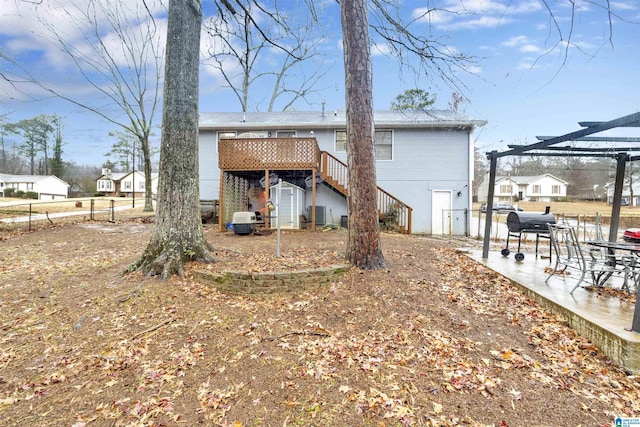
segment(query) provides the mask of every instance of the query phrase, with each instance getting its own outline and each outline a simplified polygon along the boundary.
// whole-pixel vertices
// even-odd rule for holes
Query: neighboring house
[[[622,205],[640,206],[640,182],[633,182],[633,197],[631,197],[631,191],[628,178],[624,180],[622,195]],[[615,182],[608,182],[605,186],[607,197],[607,203],[611,205],[613,203],[613,199],[615,186]]]
[[[347,183],[346,122],[345,112],[200,113],[199,159],[200,200],[220,200],[220,224],[230,223],[234,211],[264,211],[267,199],[274,199],[274,186],[280,178],[287,184],[280,205],[292,210],[282,217],[289,217],[296,214],[302,198],[301,223],[308,223],[315,217],[315,225],[347,223]],[[465,235],[469,233],[470,225],[472,167],[474,155],[472,133],[475,128],[487,123],[451,112],[434,110],[425,112],[375,111],[374,118],[376,133],[376,175],[378,187],[378,209],[380,218],[396,217],[401,232]]]
[[[33,192],[38,193],[38,199],[43,200],[66,199],[68,195],[69,184],[57,177],[52,175],[47,176],[43,175],[16,175],[0,173],[0,197],[4,196],[4,190],[11,187],[14,191]]]
[[[494,202],[532,201],[545,202],[549,202],[555,199],[567,197],[567,182],[550,174],[544,174],[535,176],[496,176],[494,191]],[[478,202],[487,202],[488,188],[488,175],[480,185],[478,189]]]
[[[140,171],[130,172],[112,172],[107,169],[103,169],[102,174],[96,181],[96,192],[102,193],[106,196],[117,197],[132,197],[134,190],[136,198],[145,196],[146,184],[144,173]],[[151,184],[152,194],[157,194],[157,185],[158,173],[152,173],[152,180]]]

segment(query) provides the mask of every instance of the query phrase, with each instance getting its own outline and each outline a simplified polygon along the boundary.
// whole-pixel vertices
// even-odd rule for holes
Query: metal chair
[[[584,280],[587,273],[591,274],[593,285],[602,286],[611,275],[623,271],[616,267],[618,266],[615,256],[599,248],[589,249],[587,257],[584,252],[578,240],[576,232],[574,228],[570,226],[562,224],[548,224],[551,242],[556,256],[556,262],[545,282],[548,283],[549,279],[558,272],[563,273],[569,268],[579,271],[581,275],[570,292],[572,294],[580,285]]]

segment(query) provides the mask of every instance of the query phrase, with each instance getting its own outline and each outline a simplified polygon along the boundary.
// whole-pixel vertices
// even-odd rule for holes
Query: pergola
[[[609,157],[617,160],[609,239],[610,243],[616,241],[618,232],[624,179],[626,164],[632,161],[640,160],[640,146],[615,146],[619,144],[625,144],[640,143],[640,138],[632,137],[597,137],[589,136],[611,129],[623,127],[640,127],[640,111],[636,113],[605,122],[578,122],[582,129],[561,136],[551,137],[544,136],[536,137],[541,141],[528,145],[509,146],[509,150],[501,152],[493,151],[486,154],[490,164],[488,192],[486,211],[492,213],[497,163],[498,158],[510,156],[536,156],[577,157]],[[492,215],[486,215],[482,258],[488,258],[491,231]],[[637,297],[632,328],[636,332],[640,332],[640,302]],[[556,146],[564,142],[572,142],[575,146]],[[579,143],[589,143],[590,147],[580,147]]]

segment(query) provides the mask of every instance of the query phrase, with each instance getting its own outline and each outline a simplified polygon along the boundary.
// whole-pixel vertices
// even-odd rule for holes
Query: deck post
[[[225,181],[224,180],[224,171],[225,170],[221,169],[220,174],[219,197],[218,221],[218,230],[220,233],[223,229],[223,219],[222,217],[223,209],[224,185]]]
[[[269,173],[269,169],[265,169],[265,182],[264,189],[266,197],[266,201],[270,199],[270,188]],[[269,214],[268,215],[265,219],[265,229],[267,230],[271,229],[270,225],[271,221],[271,211],[267,210],[265,213]]]
[[[313,168],[315,169],[312,169],[312,198],[311,221],[311,229],[312,231],[316,231],[316,177],[317,169]]]

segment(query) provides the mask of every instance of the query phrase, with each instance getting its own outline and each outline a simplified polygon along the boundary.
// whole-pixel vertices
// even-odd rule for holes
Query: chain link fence
[[[64,223],[73,223],[89,221],[116,222],[117,212],[119,216],[129,215],[133,212],[142,212],[142,207],[134,209],[134,201],[129,198],[114,199],[104,198],[67,199],[63,200],[22,202],[18,201],[4,202],[0,197],[0,232],[23,231],[28,231]]]

